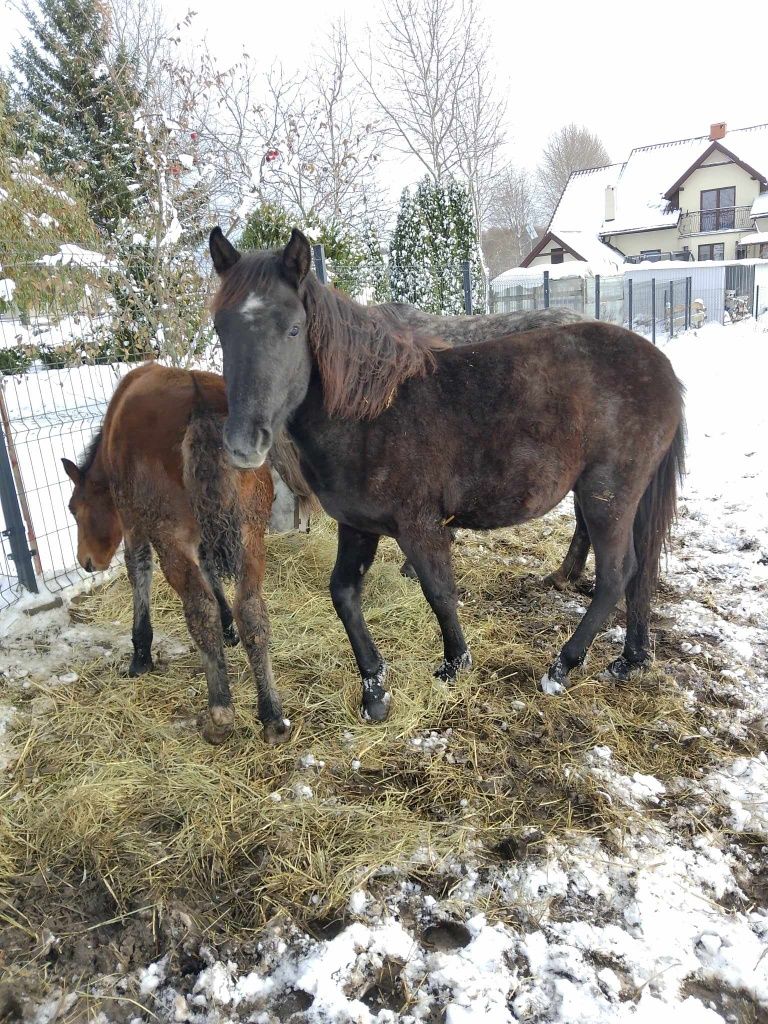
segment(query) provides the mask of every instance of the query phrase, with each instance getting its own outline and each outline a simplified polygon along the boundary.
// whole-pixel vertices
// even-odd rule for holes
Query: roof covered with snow
[[[594,235],[596,226],[602,221],[605,209],[605,195],[607,186],[615,186],[624,165],[619,163],[597,168],[592,168],[573,172],[570,177],[551,219],[548,230],[559,235],[564,232],[589,230]]]
[[[763,192],[754,200],[750,214],[753,217],[759,217],[768,216],[768,192]]]
[[[670,208],[664,196],[713,145],[708,135],[633,149],[626,163],[574,172],[569,179],[550,223],[549,230],[560,236],[567,231],[609,234],[627,231],[648,230],[675,226],[679,216],[678,211]],[[768,176],[768,124],[728,132],[719,144],[762,175]],[[605,195],[607,186],[614,186],[615,216],[612,221],[605,221]],[[762,215],[768,214],[768,195],[757,199],[754,206],[762,203]],[[757,215],[753,205],[752,216]]]
[[[615,197],[616,215],[613,221],[605,222],[602,215],[600,233],[611,233],[634,230],[647,230],[675,226],[679,216],[678,211],[669,208],[665,195],[707,151],[712,145],[712,141],[707,135],[683,140],[633,149],[617,180]],[[768,123],[748,128],[731,131],[719,141],[721,146],[763,175],[768,176]]]

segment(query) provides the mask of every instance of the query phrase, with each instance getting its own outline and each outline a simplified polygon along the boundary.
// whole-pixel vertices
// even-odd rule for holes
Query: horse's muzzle
[[[241,438],[230,438],[225,431],[224,444],[224,449],[231,463],[238,469],[256,469],[264,465],[272,440],[271,431],[264,429],[258,429],[253,432],[253,443],[244,443]]]

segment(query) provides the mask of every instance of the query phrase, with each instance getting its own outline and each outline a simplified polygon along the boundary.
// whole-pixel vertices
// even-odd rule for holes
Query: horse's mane
[[[78,467],[82,474],[85,476],[91,468],[97,456],[102,441],[103,433],[102,428],[99,428],[90,441],[79,461]]]
[[[421,334],[404,324],[400,309],[382,306],[369,308],[322,284],[310,272],[301,286],[299,294],[307,314],[309,339],[322,379],[325,409],[328,415],[354,419],[372,419],[384,411],[392,402],[400,384],[411,378],[424,376],[434,367],[434,353],[450,347],[445,341],[428,334]],[[246,254],[226,274],[211,304],[214,313],[244,301],[252,289],[267,296],[277,280],[284,280],[280,251]]]

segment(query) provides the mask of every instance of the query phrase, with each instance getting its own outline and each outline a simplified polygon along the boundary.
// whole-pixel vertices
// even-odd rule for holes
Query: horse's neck
[[[110,482],[110,475],[106,463],[104,449],[104,441],[102,439],[91,464],[87,472],[89,482],[95,486],[108,486]]]

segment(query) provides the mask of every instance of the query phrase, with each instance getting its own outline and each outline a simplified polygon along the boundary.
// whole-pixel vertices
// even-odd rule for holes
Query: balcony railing
[[[686,212],[682,214],[679,226],[679,232],[681,236],[729,230],[736,230],[751,227],[750,206],[739,206],[737,207],[729,207],[713,210],[703,210]]]
[[[684,250],[680,251],[651,253],[626,257],[627,264],[638,264],[644,262],[677,261],[688,262],[694,259],[693,253],[689,251]]]

